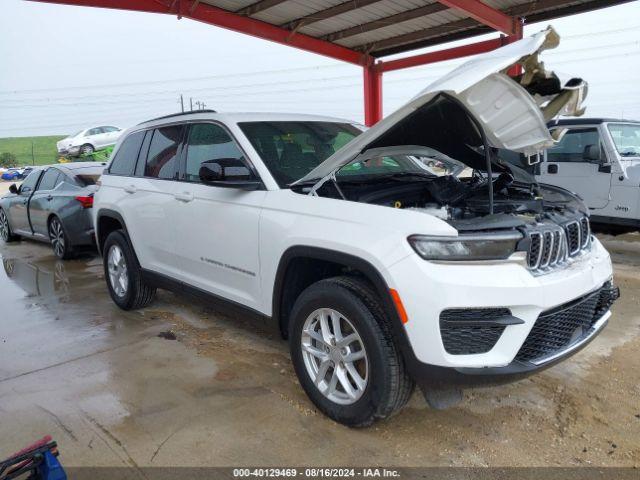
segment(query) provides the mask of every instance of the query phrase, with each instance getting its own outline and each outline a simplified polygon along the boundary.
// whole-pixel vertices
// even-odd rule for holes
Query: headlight
[[[436,261],[467,261],[490,260],[501,260],[509,258],[516,250],[516,246],[522,235],[517,232],[506,232],[495,233],[469,234],[462,234],[456,237],[441,237],[414,235],[408,238],[409,243],[423,259]]]

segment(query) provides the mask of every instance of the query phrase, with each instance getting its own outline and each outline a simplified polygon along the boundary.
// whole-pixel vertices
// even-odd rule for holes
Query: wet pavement
[[[272,326],[223,315],[204,303],[163,291],[149,308],[135,312],[122,312],[112,303],[105,288],[100,259],[90,256],[64,262],[57,261],[47,246],[29,242],[0,246],[3,264],[0,273],[0,458],[48,433],[58,441],[65,466],[371,465],[418,466],[565,466],[598,465],[640,466],[640,234],[604,238],[614,255],[617,282],[623,293],[608,327],[590,346],[569,360],[534,377],[511,385],[467,392],[461,405],[446,411],[431,410],[417,393],[398,415],[369,429],[354,430],[338,425],[317,412],[299,387],[289,360],[287,346]]]

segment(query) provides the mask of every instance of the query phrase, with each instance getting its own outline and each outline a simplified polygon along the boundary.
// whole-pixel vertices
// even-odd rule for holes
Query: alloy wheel
[[[352,323],[345,316],[333,309],[327,308],[322,308],[314,311],[307,318],[303,326],[301,338],[302,355],[307,372],[315,385],[322,394],[333,402],[344,405],[353,404],[362,397],[367,386],[369,373],[369,365],[368,360],[362,339]]]
[[[52,247],[56,256],[63,258],[65,251],[66,245],[66,241],[62,225],[58,219],[54,218],[50,223],[49,230],[49,234]]]
[[[110,286],[118,297],[123,297],[126,295],[128,288],[128,274],[126,262],[122,249],[117,245],[112,245],[108,253],[107,262]]]
[[[7,242],[9,238],[9,228],[8,219],[5,214],[3,210],[0,210],[0,234],[2,238],[5,242]]]

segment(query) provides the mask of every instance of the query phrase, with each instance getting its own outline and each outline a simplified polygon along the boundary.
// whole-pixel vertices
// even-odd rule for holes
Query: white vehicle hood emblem
[[[337,170],[351,161],[384,133],[440,94],[446,94],[460,101],[484,129],[488,143],[493,147],[515,151],[531,156],[553,145],[554,141],[548,130],[546,123],[557,115],[581,115],[585,112],[582,103],[587,93],[587,83],[580,79],[571,79],[562,86],[555,73],[545,70],[543,63],[538,60],[538,54],[543,50],[557,47],[559,40],[557,33],[551,27],[536,34],[490,52],[478,55],[431,84],[405,105],[357,137],[293,184],[316,179],[321,180],[331,177]],[[524,73],[516,79],[509,77],[505,72],[516,63],[523,65]]]

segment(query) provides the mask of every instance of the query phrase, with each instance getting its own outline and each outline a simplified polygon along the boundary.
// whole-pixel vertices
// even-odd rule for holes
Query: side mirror
[[[598,168],[598,172],[602,173],[611,174],[612,172],[612,167],[611,163],[600,163]]]
[[[203,183],[210,183],[223,181],[225,176],[223,167],[219,163],[215,162],[203,162],[200,167],[199,171],[199,175],[200,179]]]
[[[218,187],[239,189],[246,190],[257,190],[262,186],[262,182],[254,177],[252,172],[237,159],[229,158],[225,158],[212,161],[207,161],[202,163],[199,170],[199,176],[202,183]]]
[[[17,194],[19,193],[18,186],[17,188],[16,184],[11,184],[9,187],[9,192],[13,194]]]
[[[583,159],[589,162],[596,163],[601,163],[601,151],[599,145],[588,145],[584,148],[583,155]]]

